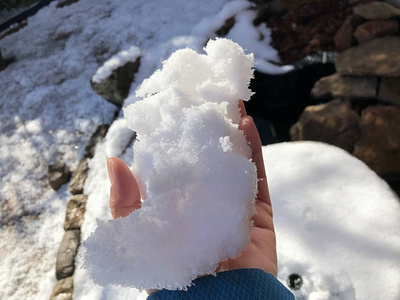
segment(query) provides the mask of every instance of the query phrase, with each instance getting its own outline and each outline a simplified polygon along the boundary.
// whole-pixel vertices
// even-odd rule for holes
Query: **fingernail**
[[[111,184],[113,184],[114,180],[114,175],[113,164],[112,159],[107,157],[106,160],[108,174]]]

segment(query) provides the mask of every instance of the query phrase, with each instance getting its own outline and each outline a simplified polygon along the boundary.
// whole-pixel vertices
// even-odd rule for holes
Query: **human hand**
[[[262,154],[260,138],[256,127],[251,117],[247,116],[244,106],[243,101],[239,101],[239,105],[242,117],[239,123],[239,129],[243,131],[252,150],[252,161],[257,166],[258,188],[258,193],[256,197],[256,213],[252,218],[254,223],[251,233],[251,241],[246,248],[240,255],[233,259],[229,259],[218,264],[217,272],[247,268],[258,268],[277,277],[277,265],[276,242],[273,220],[273,214]],[[127,165],[120,159],[116,157],[107,158],[107,166],[111,184],[109,205],[113,218],[126,217],[135,210],[141,208],[141,198],[137,182],[133,174]]]

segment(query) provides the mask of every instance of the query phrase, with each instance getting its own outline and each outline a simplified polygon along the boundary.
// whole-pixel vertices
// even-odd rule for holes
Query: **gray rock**
[[[84,219],[85,207],[87,199],[87,196],[83,194],[78,194],[80,195],[75,195],[69,200],[67,204],[67,209],[64,224],[64,230],[80,229]]]
[[[56,282],[53,288],[52,295],[51,293],[50,300],[72,300],[73,296],[73,278],[71,277],[67,277]]]
[[[73,275],[75,268],[75,257],[77,253],[78,248],[80,244],[80,230],[69,230],[65,232],[65,233],[62,241],[59,248],[56,263],[56,276],[57,280],[69,277]]]
[[[114,70],[111,75],[107,78],[98,83],[91,81],[91,85],[93,90],[98,94],[108,101],[118,106],[122,106],[124,100],[127,96],[132,82],[133,82],[135,73],[138,71],[140,64],[140,57],[134,62],[129,62],[122,66]]]
[[[95,132],[91,137],[84,151],[84,157],[91,158],[93,158],[95,152],[95,148],[98,142],[100,142],[105,136],[108,130],[110,125],[106,124],[101,124],[103,125],[98,126]]]
[[[391,19],[387,20],[374,20],[366,22],[356,28],[354,35],[356,39],[359,44],[372,40],[379,37],[390,36],[396,35],[398,28],[398,24],[397,20]]]
[[[380,176],[387,180],[393,181],[394,180],[400,181],[400,107],[392,106],[371,106],[363,110],[360,123],[361,134],[361,138],[356,142],[353,154],[365,163]]]
[[[364,98],[374,98],[377,96],[378,78],[376,77],[362,77],[346,76],[342,76],[338,73],[334,74],[326,77],[324,77],[317,81],[311,91],[311,96],[318,99],[335,98],[342,98],[355,99]]]
[[[379,90],[378,99],[382,102],[388,103],[400,106],[400,78],[397,78],[387,77],[382,79],[380,83]]]
[[[365,19],[370,20],[383,19],[387,19],[400,16],[400,9],[394,7],[388,3],[382,2],[376,2],[378,1],[374,2],[358,5],[353,8],[353,13]]]
[[[291,139],[294,141],[308,140],[325,142],[339,147],[350,152],[354,149],[354,144],[359,137],[360,133],[358,124],[359,120],[359,116],[355,112],[351,110],[350,105],[337,99],[324,104],[313,106],[309,106],[304,110],[299,119],[298,122],[291,127],[290,132]]]
[[[78,194],[82,194],[83,192],[85,182],[87,178],[87,174],[89,169],[88,163],[89,159],[87,158],[83,158],[80,162],[69,185],[69,190],[73,195]]]
[[[56,164],[49,165],[48,170],[48,178],[50,186],[55,190],[57,190],[64,184],[68,182],[71,176],[71,172],[70,170],[65,163],[59,162],[54,163]]]
[[[383,37],[367,42],[356,47],[350,48],[342,52],[337,55],[335,64],[336,66],[336,70],[342,75],[369,76],[400,77],[400,37]]]

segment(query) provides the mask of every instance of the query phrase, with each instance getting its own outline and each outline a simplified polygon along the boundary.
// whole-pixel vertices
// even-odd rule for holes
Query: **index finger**
[[[239,129],[243,131],[245,135],[249,145],[252,150],[252,160],[255,165],[257,169],[258,187],[257,200],[263,201],[269,205],[271,205],[271,203],[267,181],[266,175],[262,153],[262,146],[258,131],[253,120],[250,116],[246,116],[241,119],[239,125]]]

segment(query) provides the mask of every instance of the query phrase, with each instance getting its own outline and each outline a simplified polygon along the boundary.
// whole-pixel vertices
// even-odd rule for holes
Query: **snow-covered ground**
[[[211,0],[203,1],[162,0],[150,1],[99,0],[95,1],[82,0],[72,5],[56,9],[56,1],[28,19],[28,25],[16,33],[0,40],[0,47],[5,58],[15,57],[16,61],[0,73],[0,175],[2,179],[0,185],[1,222],[0,235],[0,299],[48,299],[55,280],[54,270],[57,251],[63,232],[62,228],[66,203],[71,196],[65,186],[55,193],[47,182],[47,166],[59,159],[75,169],[88,139],[99,124],[111,122],[116,108],[94,93],[90,87],[89,79],[102,63],[118,52],[134,46],[139,47],[142,53],[141,67],[132,86],[132,92],[176,49],[188,46],[200,52],[206,42],[228,17],[237,14],[237,23],[228,36],[255,54],[259,68],[270,72],[282,72],[291,67],[277,69],[267,60],[277,60],[276,52],[269,47],[268,29],[264,27],[255,29],[249,25],[255,12],[245,10],[250,4],[245,1]],[[303,276],[304,286],[297,294],[300,299],[354,299],[375,299],[396,299],[400,297],[399,232],[400,209],[398,201],[385,184],[362,164],[341,151],[324,146],[283,144],[267,147],[267,165],[275,211],[280,263],[280,279],[286,281],[287,274],[296,272]],[[132,149],[125,146],[132,134],[125,126],[123,119],[118,119],[96,151],[95,157],[90,161],[90,171],[85,190],[89,197],[82,233],[84,239],[94,229],[96,217],[106,219],[112,217],[107,210],[109,185],[105,168],[105,155],[119,156],[132,164]],[[104,288],[96,286],[88,279],[85,271],[78,267],[74,276],[75,299],[134,299],[139,294],[136,290],[111,287]],[[125,104],[136,100],[132,95]],[[258,41],[259,35],[265,36],[264,41]]]

